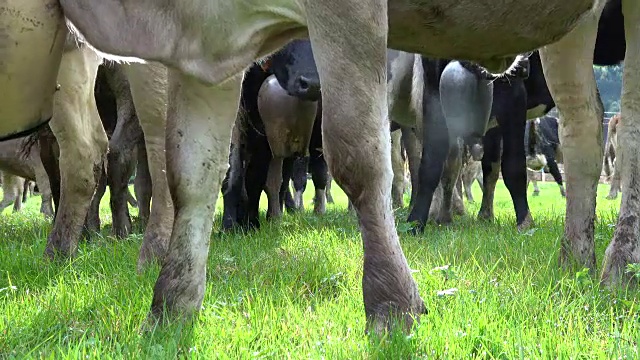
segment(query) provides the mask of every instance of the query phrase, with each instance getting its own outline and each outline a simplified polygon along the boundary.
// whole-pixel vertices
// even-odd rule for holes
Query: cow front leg
[[[599,14],[589,14],[574,30],[559,41],[540,50],[543,68],[549,89],[560,113],[559,132],[563,154],[567,188],[566,212],[564,234],[561,241],[560,260],[561,265],[585,267],[595,271],[594,232],[596,193],[600,175],[603,155],[602,130],[603,107],[598,95],[593,70],[593,54]]]
[[[616,167],[616,171],[622,169],[622,185],[624,189],[620,211],[614,236],[605,253],[602,276],[601,281],[607,286],[623,284],[632,279],[632,274],[626,272],[627,264],[640,263],[640,198],[640,150],[638,143],[640,136],[640,95],[637,88],[640,83],[640,29],[638,25],[640,21],[640,5],[637,1],[623,0],[623,11],[627,44],[623,77],[622,108],[622,119],[618,133],[619,151]]]
[[[314,213],[319,214],[324,214],[326,211],[326,204],[331,198],[330,187],[331,179],[328,170],[326,161],[324,157],[325,156],[320,153],[310,156],[310,162],[309,166],[315,190],[314,200]]]
[[[138,215],[141,228],[146,228],[149,219],[152,194],[152,181],[149,167],[147,151],[144,142],[137,145],[137,156],[136,175],[134,181],[134,191],[138,206]]]
[[[152,203],[148,221],[143,238],[136,267],[140,272],[148,265],[156,261],[160,262],[166,253],[173,222],[173,207],[166,176],[165,143],[165,134],[167,107],[167,67],[157,63],[149,63],[145,64],[130,64],[124,67],[128,79],[136,113],[143,131],[152,187]]]
[[[532,171],[534,170],[527,169],[527,189],[528,187],[529,182],[531,182],[533,187],[533,191],[532,195],[535,196],[539,196],[540,191],[536,177],[536,172]]]
[[[223,178],[227,170],[232,127],[236,116],[240,95],[241,77],[236,77],[216,86],[212,86],[171,69],[169,79],[169,106],[167,115],[167,135],[166,142],[167,176],[175,209],[175,217],[169,247],[154,289],[151,313],[158,318],[163,318],[164,311],[174,315],[188,317],[199,311],[204,297],[207,260],[215,206]]]
[[[53,228],[48,238],[44,256],[49,258],[73,256],[77,249],[77,245],[97,181],[104,165],[104,160],[108,145],[108,140],[100,119],[95,102],[94,85],[98,67],[102,61],[91,49],[84,47],[66,52],[63,57],[58,77],[60,88],[56,93],[54,99],[54,116],[50,126],[59,146],[60,152],[60,205],[56,207],[56,215]]]
[[[309,21],[309,32],[323,87],[323,148],[331,173],[352,202],[358,215],[363,242],[363,297],[368,330],[377,334],[383,333],[399,321],[407,329],[411,327],[415,316],[425,312],[425,307],[412,276],[397,235],[391,203],[391,188],[392,178],[390,140],[387,115],[386,82],[387,0],[343,0],[339,8],[330,2],[307,0],[305,4]],[[355,29],[354,24],[361,25],[357,29],[359,36],[346,36],[334,29]],[[357,81],[343,81],[346,74]],[[343,12],[350,13],[347,18]]]

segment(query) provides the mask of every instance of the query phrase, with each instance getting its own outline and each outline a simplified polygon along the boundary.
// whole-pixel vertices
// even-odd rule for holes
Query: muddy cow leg
[[[593,54],[599,14],[589,14],[574,30],[559,41],[540,50],[543,68],[549,89],[560,113],[559,133],[562,146],[567,189],[566,213],[564,235],[561,241],[560,262],[565,266],[574,264],[580,267],[587,267],[595,271],[594,231],[596,192],[601,170],[603,153],[602,128],[603,107],[598,95],[593,70]]]
[[[391,148],[392,154],[391,154],[393,173],[394,174],[392,184],[392,204],[394,208],[403,208],[404,180],[404,165],[401,152],[401,131],[394,131],[391,135]]]
[[[241,75],[216,86],[210,86],[197,79],[172,70],[169,76],[169,106],[167,115],[167,135],[166,142],[167,176],[175,209],[175,219],[168,250],[155,286],[151,310],[152,314],[161,319],[165,310],[170,314],[187,317],[199,311],[203,300],[206,276],[206,267],[215,206],[223,178],[227,170],[232,127],[235,119],[240,97]],[[202,189],[210,189],[211,193],[203,196]]]
[[[91,200],[84,224],[83,232],[83,236],[86,238],[90,237],[91,235],[100,231],[101,226],[101,222],[99,214],[100,210],[100,204],[103,197],[106,191],[107,183],[107,176],[105,171],[102,168],[100,171],[100,176],[97,182],[96,188],[93,196]]]
[[[165,131],[167,107],[167,68],[157,63],[149,63],[145,64],[130,64],[125,67],[137,116],[143,131],[152,185],[152,204],[148,222],[144,233],[137,264],[138,272],[149,264],[162,259],[166,252],[174,218],[173,208],[165,171],[166,166],[165,153]]]
[[[16,182],[15,186],[14,191],[16,194],[14,202],[13,210],[14,212],[18,212],[21,210],[23,201],[23,192],[24,186],[28,181],[23,178],[19,177],[16,177]]]
[[[502,135],[503,148],[501,162],[501,168],[504,182],[511,196],[516,215],[516,223],[519,229],[526,229],[533,225],[533,220],[530,213],[526,192],[527,188],[527,181],[525,147],[524,143],[526,120],[526,91],[521,81],[516,81],[510,86],[494,86],[494,92],[504,91],[503,95],[511,100],[511,105],[505,108],[497,117],[500,131]]]
[[[379,334],[391,327],[395,320],[400,320],[407,326],[411,326],[414,316],[425,312],[425,307],[412,276],[397,235],[391,203],[391,186],[392,178],[390,140],[388,128],[386,94],[386,62],[387,2],[380,0],[345,0],[345,6],[352,9],[380,9],[376,11],[355,11],[348,18],[336,13],[338,9],[329,2],[311,1],[306,3],[310,35],[323,88],[323,148],[331,173],[353,203],[359,218],[364,250],[363,287],[363,297],[368,330]],[[369,41],[362,42],[361,37],[345,36],[333,30],[350,28],[354,22],[362,25],[360,35]],[[356,70],[355,81],[343,82],[344,75]],[[344,94],[362,94],[345,102]],[[361,66],[363,59],[367,59],[367,66]]]
[[[136,175],[134,181],[134,191],[137,202],[139,219],[141,228],[146,228],[149,219],[152,194],[152,181],[148,161],[148,157],[145,144],[144,143],[138,144]]]
[[[640,83],[640,29],[638,25],[640,21],[640,3],[628,0],[623,0],[623,11],[627,43],[625,65],[623,76],[622,111],[623,118],[621,122],[618,137],[620,153],[617,163],[616,169],[622,168],[622,184],[623,190],[621,208],[614,236],[605,253],[602,277],[602,282],[606,285],[619,285],[631,279],[631,274],[625,272],[627,264],[640,263],[639,225],[640,202],[638,193],[640,189],[640,150],[638,143],[640,136],[640,98],[637,90]]]
[[[494,199],[495,191],[500,172],[501,144],[501,137],[499,128],[493,128],[488,131],[483,139],[483,145],[484,153],[481,161],[483,178],[482,186],[483,190],[481,205],[478,215],[478,219],[494,221]]]
[[[439,187],[432,203],[431,210],[433,215],[429,214],[435,222],[439,224],[451,224],[453,219],[452,206],[453,193],[456,179],[459,173],[461,165],[461,160],[458,143],[452,141],[453,146],[451,146],[444,168],[441,181]]]
[[[60,90],[56,92],[54,100],[54,115],[50,126],[60,149],[60,206],[56,208],[57,212],[53,228],[48,238],[45,254],[48,258],[74,256],[78,242],[96,184],[103,168],[108,142],[106,134],[100,119],[95,101],[94,86],[98,67],[102,60],[90,49],[85,47],[65,52],[58,75]]]

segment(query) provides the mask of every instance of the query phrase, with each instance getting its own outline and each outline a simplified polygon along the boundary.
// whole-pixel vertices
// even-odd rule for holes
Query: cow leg
[[[410,329],[414,316],[425,312],[425,307],[412,276],[397,235],[391,203],[391,189],[392,177],[390,143],[387,114],[386,83],[387,2],[382,0],[344,0],[340,8],[326,1],[305,1],[308,18],[309,32],[323,88],[323,148],[331,173],[352,202],[358,215],[363,241],[364,254],[363,281],[363,297],[368,330],[380,335],[399,319]],[[353,29],[354,22],[358,24],[359,36],[346,36],[334,29]],[[339,14],[349,8],[350,17]],[[346,103],[344,94],[360,94],[350,97]],[[356,81],[342,81],[347,75]]]
[[[622,119],[618,133],[619,151],[616,169],[622,169],[622,182],[623,190],[621,208],[613,238],[605,253],[602,276],[601,281],[606,285],[617,285],[626,283],[633,275],[625,272],[627,264],[640,263],[640,246],[638,242],[640,238],[640,202],[639,198],[640,184],[640,150],[637,143],[640,138],[640,97],[637,91],[640,83],[640,27],[640,5],[637,1],[623,0],[623,11],[627,44],[623,77],[622,108]]]
[[[310,162],[309,166],[315,190],[314,203],[314,212],[317,214],[324,214],[326,211],[326,204],[331,196],[329,191],[330,187],[330,179],[326,161],[324,156],[321,152],[317,151],[311,156],[309,162]]]
[[[152,194],[152,181],[149,166],[147,153],[145,144],[143,143],[138,144],[136,174],[134,181],[134,191],[137,202],[139,219],[141,228],[146,228],[149,219]]]
[[[168,180],[175,209],[175,217],[168,249],[159,276],[155,285],[151,311],[155,317],[162,318],[165,310],[170,314],[188,317],[199,311],[203,300],[206,276],[206,267],[215,206],[223,178],[227,170],[232,128],[235,119],[240,97],[241,75],[229,80],[218,86],[212,86],[171,69],[169,73],[169,104],[167,115],[166,159]],[[202,189],[209,192],[203,196]]]
[[[566,197],[566,193],[564,188],[562,175],[561,174],[557,163],[555,160],[555,153],[552,151],[548,152],[550,153],[544,154],[547,160],[547,166],[549,167],[549,171],[554,179],[554,181],[558,184],[560,191],[562,197]]]
[[[293,171],[293,164],[295,159],[294,157],[290,157],[283,160],[282,171],[282,179],[279,190],[279,203],[280,209],[283,209],[286,202],[286,194],[288,194],[292,203],[293,199],[291,198],[290,187],[291,179]],[[288,212],[295,212],[295,207],[291,206],[293,207],[287,208]]]
[[[453,219],[452,212],[452,204],[454,193],[455,182],[459,174],[461,165],[461,159],[457,140],[449,150],[449,154],[445,165],[440,183],[436,192],[431,207],[430,216],[437,224],[451,224]]]
[[[60,205],[57,210],[53,228],[48,238],[45,254],[48,258],[73,256],[77,249],[78,240],[103,166],[108,144],[107,137],[99,116],[95,102],[94,87],[98,67],[102,61],[91,49],[85,47],[81,49],[75,49],[64,54],[58,76],[60,90],[56,92],[54,100],[54,115],[50,126],[60,149]]]
[[[597,90],[593,69],[593,54],[599,14],[589,14],[573,31],[554,44],[544,47],[540,51],[544,73],[550,91],[560,112],[559,133],[562,146],[567,187],[566,213],[564,235],[561,241],[560,261],[562,265],[575,265],[595,270],[594,228],[597,184],[600,178],[603,153],[602,125],[603,109]]]
[[[23,183],[22,198],[22,203],[26,203],[27,202],[30,188],[31,181],[27,180],[26,179]]]
[[[310,156],[297,159],[294,164],[293,178],[294,196],[293,200],[296,208],[301,211],[304,211],[304,203],[303,194],[306,189],[307,181],[307,173],[309,166],[310,160]]]
[[[54,219],[56,217],[60,203],[60,171],[58,157],[59,159],[59,147],[56,139],[48,125],[45,130],[41,131],[38,138],[39,150],[39,155],[40,161],[46,173],[49,186],[55,210],[53,214]]]
[[[264,137],[259,143],[250,144],[253,148],[247,162],[247,168],[245,178],[245,185],[247,196],[247,208],[245,216],[242,220],[242,226],[251,229],[258,229],[260,225],[259,222],[259,203],[262,192],[266,185],[267,181],[267,174],[269,169],[269,165],[271,161],[271,151],[268,143]]]
[[[10,174],[6,172],[2,172],[2,181],[3,197],[1,202],[0,200],[0,212],[1,212],[15,201],[15,189],[17,182],[17,176]]]
[[[282,174],[283,168],[283,158],[277,157],[273,157],[270,162],[267,174],[267,179],[265,189],[268,200],[268,207],[266,216],[267,220],[282,217],[282,209],[280,199],[280,190],[283,180]]]
[[[419,173],[421,157],[420,145],[417,137],[414,131],[411,128],[401,127],[402,135],[402,139],[407,156],[411,181],[411,198],[409,208],[413,208],[419,187]]]
[[[606,198],[610,200],[614,200],[618,197],[618,193],[621,192],[621,174],[620,167],[622,166],[622,162],[620,160],[620,153],[618,153],[617,166],[613,167],[613,171],[611,176],[610,189],[608,194]]]
[[[160,261],[166,253],[173,223],[174,213],[165,170],[166,166],[165,153],[165,132],[167,105],[167,68],[157,63],[148,63],[146,64],[130,64],[125,67],[135,108],[144,136],[152,187],[152,204],[137,263],[138,272],[149,264],[157,260]]]
[[[481,205],[478,215],[479,219],[494,221],[494,199],[495,191],[500,172],[500,161],[501,155],[500,132],[498,128],[494,128],[489,130],[483,139],[483,145],[484,153],[481,161],[483,178],[482,186],[483,190]]]
[[[288,213],[292,213],[297,211],[298,209],[294,202],[294,198],[291,194],[291,181],[294,175],[295,168],[295,164],[301,159],[298,157],[292,157],[284,159],[282,173],[282,183],[280,187],[280,200],[282,204]]]
[[[422,107],[424,116],[422,154],[419,172],[419,187],[416,199],[409,215],[407,221],[416,223],[414,232],[422,232],[427,221],[434,194],[440,182],[445,164],[449,151],[449,133],[442,109],[438,83],[432,79],[432,74],[427,75],[425,68],[423,103]]]
[[[462,184],[464,188],[464,194],[467,199],[469,203],[474,203],[475,201],[473,197],[472,190],[472,186],[476,178],[477,168],[477,163],[467,164],[467,168],[465,168],[460,177]],[[482,186],[482,182],[480,182],[481,188]]]
[[[41,197],[41,203],[40,212],[47,218],[53,218],[54,215],[52,201],[52,194],[48,176],[44,167],[38,154],[34,154],[32,157],[32,162],[34,170],[36,182],[40,191]]]
[[[392,206],[395,208],[403,208],[404,180],[404,166],[401,151],[401,131],[394,131],[391,135],[391,154],[393,175],[392,188]]]
[[[540,190],[538,186],[538,182],[536,176],[536,172],[533,171],[527,168],[527,172],[528,182],[530,181],[532,183],[533,187],[533,191],[532,195],[535,196],[539,196]]]
[[[330,173],[329,174],[327,169],[327,178],[325,190],[327,204],[328,203],[334,204],[334,200],[332,195],[331,190],[333,179],[333,178]],[[324,161],[324,157],[323,160],[325,163],[325,168],[326,166],[326,161]]]
[[[222,229],[226,231],[234,229],[241,221],[240,211],[244,206],[242,196],[244,185],[244,170],[240,145],[238,142],[231,142],[229,161],[230,166],[222,182],[223,206]],[[236,130],[234,127],[234,136],[235,136]]]
[[[14,212],[18,212],[21,210],[23,201],[23,191],[25,183],[29,182],[23,178],[19,177],[16,177],[16,183],[14,188],[15,196],[14,204],[13,209]]]
[[[83,236],[87,238],[91,236],[91,235],[100,231],[101,226],[100,215],[99,217],[101,199],[102,199],[106,191],[107,183],[107,176],[105,171],[102,168],[100,171],[100,176],[98,179],[95,191],[90,203],[85,220],[83,232]]]

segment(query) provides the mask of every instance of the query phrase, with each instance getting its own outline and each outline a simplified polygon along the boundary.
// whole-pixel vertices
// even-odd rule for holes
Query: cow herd
[[[606,166],[616,165],[612,180],[624,189],[617,228],[606,253],[601,279],[607,286],[627,283],[626,264],[640,262],[640,198],[640,113],[640,52],[640,2],[628,0],[515,0],[479,3],[475,0],[247,0],[243,1],[197,0],[170,2],[155,0],[5,0],[0,7],[0,89],[0,137],[8,150],[0,150],[1,170],[36,182],[44,198],[55,203],[54,222],[44,254],[50,259],[74,257],[82,233],[99,229],[98,204],[109,185],[114,234],[122,237],[132,232],[128,203],[137,204],[145,230],[137,264],[139,271],[156,260],[161,266],[151,302],[151,315],[188,317],[199,311],[204,295],[209,242],[219,189],[224,195],[223,229],[259,227],[258,203],[262,190],[267,193],[269,219],[300,208],[308,171],[315,187],[314,212],[324,213],[332,177],[345,192],[358,217],[363,243],[363,297],[368,329],[379,333],[397,320],[410,327],[416,316],[426,311],[402,249],[395,226],[393,210],[405,184],[401,161],[405,157],[411,174],[411,200],[408,220],[419,235],[430,218],[441,223],[452,222],[452,213],[463,211],[461,192],[478,179],[483,187],[480,218],[493,219],[493,198],[500,171],[512,198],[518,229],[534,225],[527,201],[527,170],[548,166],[567,201],[560,263],[595,268],[594,232],[596,189],[603,165],[602,108],[591,66],[625,63],[621,118],[607,143]],[[566,191],[555,162],[561,152],[566,178]],[[128,191],[129,180],[134,173],[135,200]],[[556,106],[560,120],[544,116]],[[8,191],[15,181],[4,180]]]

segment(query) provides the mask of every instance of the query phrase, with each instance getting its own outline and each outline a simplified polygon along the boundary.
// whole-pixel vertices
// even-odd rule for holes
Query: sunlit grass
[[[429,312],[409,336],[393,334],[382,342],[365,337],[361,285],[362,246],[355,218],[346,212],[346,198],[336,185],[333,191],[337,204],[329,205],[327,214],[320,217],[310,213],[313,190],[306,193],[307,213],[285,216],[278,223],[264,223],[260,231],[247,236],[219,233],[219,213],[211,242],[205,299],[201,315],[194,326],[176,324],[167,328],[143,331],[158,267],[137,276],[135,265],[141,234],[119,241],[109,236],[108,198],[104,198],[101,217],[107,228],[81,245],[78,257],[67,263],[48,263],[42,256],[50,226],[38,213],[40,198],[31,198],[19,215],[5,209],[0,224],[0,358],[169,358],[182,357],[236,359],[260,358],[393,359],[426,358],[637,358],[639,335],[637,294],[613,294],[601,289],[587,273],[568,273],[557,269],[559,240],[562,233],[564,203],[555,184],[541,183],[541,196],[529,198],[537,228],[525,233],[517,233],[511,201],[503,185],[499,184],[495,202],[497,219],[494,224],[476,221],[477,204],[468,205],[469,215],[456,218],[453,227],[428,226],[423,236],[410,236],[401,225],[401,241]],[[607,184],[599,188],[596,242],[599,265],[613,230],[619,201],[606,201]],[[398,221],[406,219],[406,208],[397,212]],[[482,197],[478,187],[474,188],[477,201]],[[445,289],[449,295],[437,294]]]

